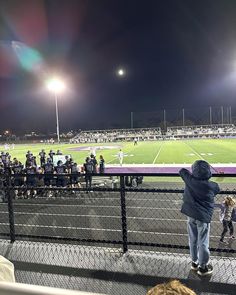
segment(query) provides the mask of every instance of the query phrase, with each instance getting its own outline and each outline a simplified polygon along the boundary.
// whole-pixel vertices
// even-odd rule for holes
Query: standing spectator
[[[38,175],[36,177],[36,187],[42,187],[38,189],[37,190],[36,192],[37,194],[38,195],[43,193],[44,181],[43,169],[44,168],[40,167],[37,169],[37,173]]]
[[[71,186],[72,188],[77,187],[79,187],[78,179],[80,174],[78,170],[78,168],[77,163],[73,162],[71,162],[70,168],[70,172],[72,175],[70,176],[70,180]]]
[[[40,161],[40,165],[42,168],[45,163],[47,161],[45,160],[46,158],[46,154],[44,149],[42,149],[39,153]]]
[[[32,160],[33,154],[28,150],[26,154],[26,158],[25,167],[27,167],[31,166],[32,162]]]
[[[225,243],[224,238],[229,228],[230,234],[230,238],[232,239],[236,238],[234,236],[234,232],[233,221],[236,221],[236,217],[235,200],[230,196],[226,196],[222,204],[215,204],[215,207],[219,207],[221,209],[220,216],[220,221],[222,222],[223,226],[223,230],[221,235],[220,242]]]
[[[121,167],[123,163],[124,154],[122,150],[120,148],[120,151],[118,153],[118,157],[120,165]]]
[[[27,196],[32,195],[30,196],[35,197],[36,193],[35,189],[34,189],[36,185],[36,178],[37,168],[32,162],[25,168],[26,174],[26,184],[28,189],[27,192]]]
[[[85,174],[86,188],[88,193],[88,190],[91,190],[92,180],[93,167],[93,163],[91,161],[90,157],[87,157],[84,164],[84,170]]]
[[[43,165],[44,179],[44,185],[46,186],[50,186],[51,188],[53,177],[54,168],[53,163],[51,158],[48,158],[47,161],[47,163]]]
[[[104,173],[105,167],[105,161],[102,155],[100,155],[99,168],[99,172],[100,174]]]
[[[212,218],[214,207],[214,197],[220,190],[218,184],[209,180],[211,177],[211,172],[209,164],[202,160],[197,160],[192,166],[192,175],[186,168],[182,168],[179,173],[185,183],[185,188],[183,196],[183,204],[181,210],[183,214],[187,215],[187,224],[190,250],[190,254],[192,261],[192,270],[197,270],[200,276],[210,275],[213,271],[213,267],[208,263],[210,254],[209,249],[209,243],[210,223]]]
[[[93,154],[91,154],[90,159],[91,162],[93,166],[93,173],[96,174],[97,172],[97,166],[98,164],[96,158]]]
[[[57,167],[56,165],[55,170],[57,175],[58,173],[57,177],[57,181],[56,183],[57,187],[65,187],[67,183],[67,179],[65,173],[66,175],[67,171],[66,167],[60,159],[57,163]]]
[[[24,168],[21,162],[19,162],[15,157],[12,166],[12,170],[14,174],[15,174],[13,180],[14,178],[14,186],[20,187],[23,186],[24,182],[24,177],[25,176],[19,175],[23,173]],[[20,189],[15,191],[16,195],[16,196],[20,197],[22,193],[22,189],[21,191]]]
[[[32,155],[31,151],[29,149],[26,154],[26,158],[28,159],[29,158],[30,159]]]
[[[56,155],[62,155],[62,152],[59,150],[57,150]]]
[[[9,175],[11,174],[12,170],[12,165],[11,156],[7,151],[6,156],[6,160],[4,164],[5,169],[5,173]]]
[[[55,154],[56,153],[52,150],[50,150],[49,155],[49,156],[52,160],[53,162],[53,157]]]
[[[2,151],[1,154],[1,158],[3,165],[5,165],[7,156],[6,157],[6,153]]]
[[[19,186],[23,185],[23,176],[18,174],[23,174],[21,173],[23,173],[24,168],[21,162],[19,161],[15,158],[14,159],[14,160],[12,164],[12,169],[13,173],[18,175],[18,177],[15,177],[14,185]]]
[[[36,156],[32,156],[32,161],[33,165],[37,167]]]
[[[65,165],[68,171],[71,169],[71,165],[73,161],[73,159],[67,155],[65,157]]]

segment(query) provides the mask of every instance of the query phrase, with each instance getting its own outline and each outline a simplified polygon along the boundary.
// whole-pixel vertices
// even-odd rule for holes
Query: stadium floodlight
[[[49,80],[47,84],[47,89],[53,93],[55,98],[56,112],[56,121],[57,135],[58,143],[60,143],[59,123],[58,106],[58,94],[62,92],[65,88],[65,85],[63,81],[57,78],[52,78],[54,79]]]
[[[55,93],[59,93],[63,91],[65,89],[65,85],[63,81],[57,78],[52,78],[54,79],[49,80],[47,84],[48,89],[53,92]]]

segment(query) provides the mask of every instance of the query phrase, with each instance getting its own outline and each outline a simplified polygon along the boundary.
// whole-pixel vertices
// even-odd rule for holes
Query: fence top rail
[[[148,176],[152,177],[156,176],[157,177],[180,177],[179,173],[158,173],[142,172],[137,173],[131,172],[113,172],[111,173],[101,173],[103,174],[95,173],[91,173],[88,175],[99,177],[110,177],[119,176],[117,177],[124,176],[144,176],[148,177]],[[87,175],[84,173],[74,173],[56,174],[52,173],[44,174],[39,173],[29,174],[25,173],[15,174],[9,174],[5,173],[7,174],[0,174],[0,178],[5,177],[10,177],[29,176],[39,176],[43,177],[48,176],[55,176],[53,177],[62,176],[76,176],[74,175],[83,176]],[[212,172],[212,177],[236,177],[236,173],[217,173]]]
[[[55,288],[40,286],[24,284],[16,283],[0,282],[0,294],[3,295],[99,295],[96,293],[92,293],[77,291]],[[101,295],[103,294],[98,294]]]

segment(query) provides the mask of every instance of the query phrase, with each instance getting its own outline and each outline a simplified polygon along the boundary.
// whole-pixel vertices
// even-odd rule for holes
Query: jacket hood
[[[205,161],[201,160],[196,160],[192,166],[192,175],[196,178],[204,180],[208,180],[212,176],[210,168],[210,165]]]

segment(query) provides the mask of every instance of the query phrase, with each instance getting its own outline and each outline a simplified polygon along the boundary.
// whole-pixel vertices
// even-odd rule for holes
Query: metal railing
[[[141,246],[161,248],[171,248],[180,250],[189,248],[186,238],[180,242],[178,236],[182,235],[183,227],[176,228],[176,232],[173,233],[171,226],[179,222],[184,224],[185,218],[180,212],[180,206],[183,192],[183,188],[174,188],[172,183],[168,184],[170,188],[155,188],[159,183],[152,182],[146,187],[144,182],[140,187],[132,187],[131,181],[127,182],[127,177],[132,178],[143,176],[139,173],[129,174],[113,174],[93,175],[97,180],[101,177],[101,182],[97,181],[97,184],[90,188],[86,188],[85,184],[79,187],[73,187],[69,186],[61,187],[57,187],[55,180],[55,185],[47,186],[38,186],[36,182],[34,187],[25,184],[21,186],[14,186],[14,177],[26,177],[26,175],[4,175],[4,183],[1,188],[4,195],[4,200],[7,207],[8,214],[9,230],[7,230],[5,218],[4,223],[4,232],[0,224],[0,237],[9,237],[11,242],[24,238],[31,239],[70,242],[84,242],[114,244],[122,246],[124,253],[128,251],[129,246]],[[60,207],[76,206],[92,206],[88,204],[81,205],[81,200],[91,200],[95,197],[99,201],[99,205],[93,204],[99,211],[99,207],[107,208],[107,217],[102,211],[102,215],[96,214],[97,218],[109,220],[116,223],[111,229],[91,227],[92,228],[74,227],[77,231],[81,230],[95,232],[100,230],[109,233],[101,235],[67,235],[61,231],[55,234],[57,228],[71,229],[65,225],[60,226],[54,222],[53,226],[49,224],[44,228],[47,228],[47,233],[42,234],[43,230],[33,231],[28,230],[34,227],[42,228],[43,226],[39,224],[27,224],[26,220],[30,214],[29,212],[20,213],[17,209],[23,206],[35,206],[44,205],[49,206],[54,204],[53,212],[49,213],[35,212],[40,216],[48,217],[50,221],[54,216],[57,221],[63,223],[63,218],[78,217],[87,218],[93,218],[94,216],[79,213],[73,214],[62,212]],[[168,225],[165,234],[172,234],[177,236],[175,240],[162,237],[154,238],[155,232],[147,227],[148,222],[152,225]],[[211,237],[214,239],[220,235],[220,222],[215,213]],[[210,250],[215,252],[236,253],[236,248],[222,248],[214,242]],[[232,189],[221,190],[220,194],[216,198],[216,202],[222,202],[222,196],[229,194],[236,195],[236,190]],[[149,174],[145,177],[170,177],[177,176],[177,174],[162,174]],[[119,209],[119,214],[113,217],[108,211],[117,210],[117,206]],[[221,178],[236,176],[231,174],[220,174],[215,176]],[[72,175],[57,175],[53,174],[52,178],[63,177],[68,178]],[[107,206],[106,202],[111,202],[113,199],[115,206]],[[114,176],[119,179],[114,188]],[[33,176],[43,178],[45,175],[37,174]],[[57,212],[57,207],[59,207],[61,215],[59,216]],[[140,214],[141,211],[143,216],[135,216],[135,214]],[[159,229],[156,233],[163,234]],[[134,221],[139,221],[138,227]],[[85,183],[82,177],[81,184]],[[218,229],[214,226],[217,222]],[[103,239],[96,237],[103,236]],[[104,185],[108,182],[110,185]],[[153,217],[149,215],[153,213]],[[59,200],[61,203],[57,204]],[[162,206],[158,207],[160,203]]]

